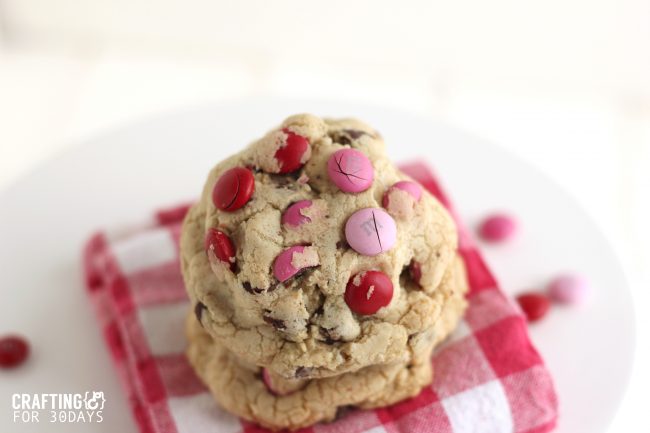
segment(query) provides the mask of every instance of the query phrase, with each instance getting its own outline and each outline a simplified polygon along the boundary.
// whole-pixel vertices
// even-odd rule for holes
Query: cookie
[[[243,418],[274,430],[285,429],[293,430],[311,425],[317,422],[333,420],[351,407],[367,409],[386,406],[416,395],[432,381],[432,365],[430,357],[432,349],[454,329],[465,307],[464,295],[466,288],[462,267],[459,262],[448,281],[458,287],[445,303],[442,314],[430,330],[414,338],[418,346],[418,352],[407,360],[364,367],[356,371],[325,378],[311,379],[302,377],[287,379],[268,370],[246,362],[215,340],[210,335],[199,323],[193,313],[188,316],[186,327],[189,344],[187,351],[188,358],[199,376],[219,403],[227,410]]]
[[[436,199],[395,168],[387,158],[380,134],[357,120],[328,120],[309,115],[296,115],[285,120],[282,125],[211,170],[199,201],[192,207],[184,223],[181,241],[181,265],[186,286],[201,325],[215,340],[244,362],[265,367],[274,374],[286,378],[326,378],[368,367],[404,363],[417,351],[412,342],[432,328],[451,294],[441,289],[455,256],[458,235],[450,215]]]

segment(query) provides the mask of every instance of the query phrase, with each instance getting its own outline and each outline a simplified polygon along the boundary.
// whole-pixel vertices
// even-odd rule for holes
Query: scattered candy
[[[281,218],[282,224],[288,225],[293,227],[297,227],[305,223],[311,222],[311,219],[301,213],[301,210],[309,207],[313,204],[311,200],[301,200],[291,205],[286,209]]]
[[[213,190],[212,197],[213,203],[218,209],[229,212],[236,211],[245,205],[251,197],[255,189],[255,180],[251,170],[243,167],[235,167],[224,172],[216,183]]]
[[[30,350],[28,344],[25,339],[17,336],[8,336],[0,338],[0,368],[11,368],[16,367],[21,364],[27,359]]]
[[[579,274],[565,274],[557,277],[550,282],[548,286],[548,295],[556,302],[568,304],[579,304],[585,301],[589,294],[590,290],[590,286],[587,280]]]
[[[484,219],[479,228],[479,235],[485,240],[491,242],[497,242],[504,241],[510,238],[515,234],[517,225],[514,218],[504,214],[495,214]]]
[[[340,149],[333,154],[329,159],[327,164],[328,174],[333,183],[343,192],[356,193],[367,190],[372,184],[374,177],[374,169],[369,159],[360,151],[353,149]]]
[[[420,263],[414,260],[412,260],[409,265],[409,273],[411,278],[416,284],[420,285],[421,275],[422,277],[421,265]]]
[[[365,208],[356,212],[347,220],[345,228],[345,234],[348,244],[356,251],[361,254],[369,256],[373,256],[389,250],[394,246],[397,238],[397,230],[395,222],[391,216],[383,210],[378,208]]]
[[[365,271],[352,277],[347,284],[346,291],[344,297],[346,303],[353,312],[363,315],[370,315],[375,313],[381,308],[388,305],[391,301],[393,294],[393,285],[390,279],[385,273],[378,271]]]
[[[418,183],[410,181],[399,181],[392,185],[385,193],[382,200],[382,204],[384,208],[389,208],[390,196],[391,192],[395,191],[396,189],[404,191],[408,193],[412,197],[415,202],[419,202],[421,198],[422,194],[422,187]]]
[[[293,246],[281,252],[276,258],[273,265],[273,272],[275,277],[278,281],[283,282],[287,280],[306,268],[316,266],[319,264],[319,259],[315,248],[307,246]]]
[[[229,266],[230,270],[234,270],[236,257],[235,258],[236,249],[230,238],[223,232],[214,228],[210,228],[206,234],[204,245],[209,258],[215,257]]]
[[[543,294],[539,293],[527,293],[517,296],[516,300],[525,314],[529,322],[535,322],[545,316],[549,309],[550,305],[549,299]]]
[[[310,153],[309,142],[306,138],[293,132],[286,128],[282,130],[287,135],[286,144],[278,149],[275,154],[275,157],[279,163],[280,167],[279,174],[285,174],[295,171],[304,165],[305,162]]]

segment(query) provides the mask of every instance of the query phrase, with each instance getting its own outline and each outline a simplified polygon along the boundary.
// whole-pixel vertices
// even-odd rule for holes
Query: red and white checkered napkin
[[[183,432],[258,433],[265,430],[239,419],[220,409],[194,374],[183,354],[185,344],[183,322],[189,307],[179,269],[177,252],[181,221],[187,205],[156,213],[152,221],[117,232],[96,234],[87,244],[84,255],[88,291],[96,309],[102,330],[141,431],[161,433]],[[433,356],[434,382],[416,397],[389,407],[370,411],[356,411],[333,423],[317,425],[304,431],[319,433],[394,432],[479,433],[515,432],[539,433],[553,430],[557,416],[557,401],[551,377],[528,337],[526,323],[519,310],[501,292],[465,229],[461,226],[460,251],[466,262],[470,282],[469,305],[466,316],[455,333]],[[449,207],[449,202],[426,166],[414,164],[401,167]]]

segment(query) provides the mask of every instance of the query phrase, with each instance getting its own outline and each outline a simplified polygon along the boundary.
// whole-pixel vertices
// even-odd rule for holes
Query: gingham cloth
[[[183,321],[190,308],[179,270],[178,249],[181,222],[188,206],[181,206],[156,213],[152,220],[117,231],[96,233],[88,242],[84,252],[84,265],[88,290],[108,346],[140,430],[145,433],[207,433],[259,433],[267,430],[241,420],[219,408],[195,375],[183,354],[186,343],[183,332]],[[466,263],[470,285],[469,306],[465,318],[452,336],[433,356],[434,382],[415,397],[389,407],[366,411],[355,411],[333,423],[317,425],[302,431],[318,433],[377,433],[386,432],[487,433],[516,432],[539,433],[553,430],[557,417],[557,401],[551,377],[528,337],[526,322],[520,311],[500,290],[469,235],[463,226],[428,168],[420,164],[410,164],[401,168],[417,180],[451,210],[460,228],[460,251]]]

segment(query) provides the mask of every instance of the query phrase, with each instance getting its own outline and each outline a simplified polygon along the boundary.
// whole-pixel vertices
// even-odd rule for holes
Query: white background
[[[311,2],[290,1],[110,0],[0,0],[0,189],[42,161],[91,135],[157,113],[194,104],[221,102],[248,96],[281,96],[334,99],[375,103],[406,109],[451,123],[503,146],[539,167],[573,194],[611,239],[629,274],[637,306],[638,340],[637,363],[629,393],[611,431],[650,432],[644,397],[650,386],[650,377],[643,366],[649,365],[650,320],[643,310],[650,301],[650,192],[650,2],[641,0],[590,0],[417,2],[380,0]],[[495,208],[507,208],[507,203],[495,203]]]

